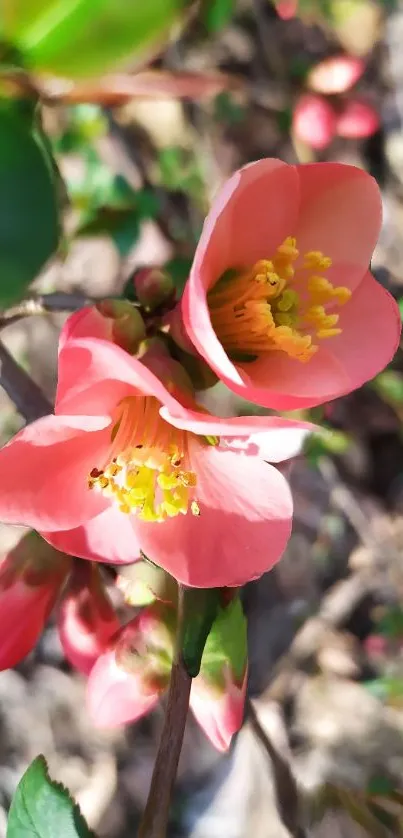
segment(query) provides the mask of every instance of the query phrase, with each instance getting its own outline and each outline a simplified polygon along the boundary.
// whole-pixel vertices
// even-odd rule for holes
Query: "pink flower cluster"
[[[271,158],[247,165],[232,176],[219,193],[206,220],[183,296],[174,307],[169,283],[170,311],[162,313],[159,336],[154,337],[159,301],[153,312],[153,339],[126,302],[83,309],[69,318],[60,336],[57,391],[54,413],[21,430],[0,452],[3,490],[0,494],[0,517],[3,522],[28,525],[61,553],[114,565],[134,563],[143,553],[182,584],[201,588],[239,586],[269,570],[281,558],[292,528],[292,500],[287,480],[274,465],[298,454],[311,424],[277,415],[221,418],[202,408],[187,365],[181,365],[176,358],[192,358],[209,372],[210,383],[219,380],[247,400],[278,411],[305,408],[329,401],[362,385],[389,363],[400,339],[400,313],[392,297],[367,270],[381,225],[381,198],[374,179],[356,167],[332,163],[292,166]],[[87,671],[100,654],[90,676],[91,707],[98,707],[99,685],[112,684],[126,710],[116,711],[117,720],[139,717],[166,686],[166,680],[139,692],[130,662],[119,657],[119,634],[80,632],[76,614],[81,590],[92,586],[76,574],[64,600],[61,639],[73,664]],[[222,696],[236,696],[236,712],[224,701],[214,703],[223,711],[213,715],[203,684],[193,692],[193,708],[217,744],[221,732],[226,744],[241,722],[246,673],[235,683],[231,675]],[[38,606],[41,626],[55,598],[49,592]],[[147,286],[149,310],[158,272]],[[8,666],[27,652],[23,642],[17,655],[5,660]],[[141,617],[130,632],[143,633]],[[176,342],[175,360],[169,348]]]

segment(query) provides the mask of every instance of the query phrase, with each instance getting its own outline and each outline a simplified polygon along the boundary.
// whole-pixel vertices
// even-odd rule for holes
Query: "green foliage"
[[[143,58],[144,54],[157,48],[168,38],[172,26],[186,10],[189,0],[148,0],[144,2],[128,0],[46,0],[15,0],[4,5],[2,24],[3,36],[13,42],[20,50],[28,67],[68,77],[86,77],[105,73],[119,63],[130,58]]]
[[[322,427],[316,432],[309,436],[305,445],[304,452],[308,460],[312,465],[316,465],[321,456],[330,455],[339,455],[343,454],[347,451],[350,444],[350,439],[348,435],[341,431],[337,431],[326,427]]]
[[[51,780],[48,775],[46,762],[43,756],[38,756],[30,765],[20,781],[11,804],[9,815],[6,838],[95,838],[94,834],[89,828],[77,805],[72,799],[68,791],[62,785]]]
[[[44,136],[34,106],[30,103],[0,99],[0,303],[4,305],[19,300],[26,288],[57,249],[59,240],[60,230],[58,207],[58,174],[50,153],[47,140]]]
[[[225,664],[229,664],[231,670],[237,679],[242,680],[245,671],[247,656],[247,625],[239,596],[236,596],[226,608],[220,608],[207,639],[202,659],[201,672],[207,678],[216,684],[220,682]]]
[[[203,179],[196,160],[194,156],[185,149],[179,146],[170,146],[160,150],[159,155],[159,160],[161,183],[166,189],[174,191],[178,190],[182,191],[194,199],[197,200],[201,199],[204,190]]]
[[[374,388],[383,399],[394,407],[401,407],[403,404],[403,376],[398,372],[391,369],[387,369],[375,378],[372,385]]]
[[[199,672],[205,644],[218,611],[220,599],[220,588],[207,589],[185,588],[183,592],[183,618],[182,653],[185,666],[190,676],[195,678]]]
[[[212,33],[217,32],[224,28],[229,22],[233,16],[236,3],[236,0],[205,0],[203,8],[203,20],[208,32]]]

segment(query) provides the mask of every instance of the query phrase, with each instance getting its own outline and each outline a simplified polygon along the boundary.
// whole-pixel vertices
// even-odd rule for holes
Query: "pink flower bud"
[[[313,94],[304,94],[299,99],[294,110],[293,119],[293,130],[297,138],[298,138],[314,149],[321,150],[326,148],[332,140],[335,133],[336,125],[336,115],[334,110],[330,103],[320,96]]]
[[[372,135],[379,129],[380,123],[379,115],[373,106],[357,99],[352,99],[346,103],[345,107],[337,120],[336,129],[336,133],[340,136],[351,139],[358,139],[368,137]]]
[[[229,747],[233,735],[240,729],[243,718],[247,679],[247,651],[246,622],[238,594],[225,608],[220,609],[217,617],[214,622],[205,646],[199,675],[192,683],[190,706],[198,722],[206,735],[218,750],[226,751]]]
[[[341,54],[336,56],[330,57],[320,62],[310,70],[307,79],[307,83],[309,88],[317,93],[326,94],[338,94],[343,93],[350,89],[359,79],[363,74],[365,67],[364,61],[359,57],[346,54]]]
[[[297,14],[298,8],[298,0],[277,0],[276,9],[279,16],[281,18],[284,20],[288,20],[293,18]]]
[[[386,639],[381,635],[373,634],[368,636],[364,642],[365,651],[369,657],[374,659],[383,657],[387,651],[387,643]]]
[[[192,686],[190,704],[192,711],[207,737],[218,750],[223,752],[228,750],[233,735],[240,729],[243,720],[247,681],[247,669],[246,669],[241,683],[237,684],[227,664],[223,672],[224,685],[220,688],[206,681],[201,674],[193,681]]]
[[[101,655],[90,673],[87,688],[87,701],[89,713],[95,725],[102,728],[113,727],[135,721],[148,712],[156,703],[168,685],[172,664],[175,628],[175,613],[173,609],[160,603],[154,603],[143,611],[114,637],[108,649]]]
[[[137,296],[139,301],[145,308],[154,309],[173,296],[174,292],[174,285],[170,275],[158,267],[149,266],[137,270],[134,275],[133,280]]]
[[[144,322],[139,311],[133,304],[126,300],[116,299],[106,299],[96,304],[97,311],[104,317],[110,319],[110,339],[131,354],[136,354],[141,343],[146,338],[146,330]]]
[[[32,650],[39,638],[71,566],[71,559],[53,548],[33,531],[21,538],[17,545],[7,554],[0,566],[0,624],[1,628],[0,651],[0,671],[14,666]]]
[[[60,637],[66,659],[83,674],[88,674],[101,653],[106,649],[109,640],[119,629],[120,625],[109,597],[104,586],[100,570],[96,564],[86,561],[76,560],[73,565],[73,571],[61,604],[58,622]]]

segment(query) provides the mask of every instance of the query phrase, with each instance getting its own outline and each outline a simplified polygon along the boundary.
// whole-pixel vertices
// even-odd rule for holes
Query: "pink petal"
[[[132,357],[124,350],[113,343],[94,338],[67,340],[59,356],[58,385],[55,412],[73,414],[87,411],[107,413],[115,407],[119,400],[129,395],[152,395],[175,411],[180,413],[183,409],[179,403],[168,391],[164,385],[144,364]]]
[[[25,524],[37,530],[72,527],[99,513],[106,506],[106,501],[97,493],[87,491],[87,474],[102,457],[106,446],[110,444],[109,418],[101,417],[61,417],[50,416],[38,420],[22,430],[0,451],[0,469],[3,476],[4,490],[0,495],[0,517],[3,522]]]
[[[301,199],[298,224],[296,229],[297,245],[301,254],[311,250],[319,250],[331,258],[336,266],[343,266],[342,283],[353,289],[357,285],[368,268],[380,231],[382,219],[382,206],[379,188],[374,178],[364,171],[356,167],[338,163],[317,163],[298,166]]]
[[[271,462],[279,462],[299,454],[306,438],[316,427],[311,423],[275,416],[248,416],[221,418],[215,416],[189,411],[186,417],[172,417],[167,408],[161,407],[160,414],[165,420],[175,427],[193,432],[200,435],[227,437],[225,441],[227,446],[233,446],[234,450],[244,450]]]
[[[281,556],[290,535],[292,514],[292,499],[287,482],[277,470],[254,457],[244,457],[227,450],[194,442],[191,448],[191,465],[198,478],[196,495],[200,510],[199,517],[192,514],[179,515],[160,524],[150,524],[139,521],[135,523],[138,538],[146,555],[169,572],[182,583],[198,587],[237,586],[258,577],[273,566]]]
[[[401,319],[398,305],[392,296],[368,271],[348,303],[340,312],[340,326],[343,332],[329,342],[329,350],[336,362],[343,366],[349,378],[349,387],[343,392],[348,392],[361,386],[386,367],[392,359],[398,347],[401,334]],[[341,394],[333,389],[331,399]],[[332,384],[331,379],[328,386],[329,391]]]
[[[69,316],[62,329],[59,338],[59,353],[63,350],[68,340],[92,337],[107,340],[111,339],[112,330],[110,321],[99,313],[95,306],[86,306]]]
[[[158,703],[159,697],[158,692],[145,693],[142,689],[140,679],[134,675],[127,672],[116,663],[115,654],[113,649],[100,656],[89,676],[87,687],[87,705],[90,717],[95,725],[100,728],[109,728],[135,721],[147,713]]]
[[[140,547],[133,526],[131,517],[120,512],[116,506],[110,505],[100,514],[75,529],[53,532],[41,532],[42,536],[51,544],[59,550],[78,557],[95,561],[116,564],[127,564],[135,562],[140,556]]]
[[[209,686],[201,674],[193,680],[190,698],[190,707],[198,723],[212,743],[220,752],[225,752],[229,749],[233,735],[238,732],[242,725],[244,713],[245,698],[247,685],[247,672],[246,670],[242,685],[238,687],[231,679],[230,674],[226,675],[226,685],[221,695],[217,691],[217,685]]]

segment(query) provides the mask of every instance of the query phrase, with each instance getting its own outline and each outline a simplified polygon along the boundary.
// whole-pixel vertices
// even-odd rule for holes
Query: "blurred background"
[[[237,166],[264,156],[277,156],[290,163],[332,159],[363,167],[376,177],[383,195],[384,224],[372,265],[376,278],[393,293],[403,308],[403,3],[386,0],[279,0],[277,7],[266,0],[209,0],[196,10],[153,65],[158,74],[147,79],[128,74],[91,87],[92,104],[83,104],[79,86],[66,94],[58,81],[45,79],[49,103],[42,114],[65,185],[65,236],[61,256],[35,280],[33,291],[44,293],[65,292],[96,296],[120,294],[139,265],[166,265],[179,290],[185,281],[206,212],[216,190]],[[306,455],[294,462],[290,474],[295,501],[294,530],[287,552],[277,568],[244,590],[250,645],[250,697],[244,725],[227,756],[216,753],[190,717],[181,759],[170,826],[170,838],[285,838],[304,834],[318,838],[382,838],[403,833],[403,355],[400,349],[390,367],[358,392],[305,414],[324,429],[309,442]],[[139,723],[124,730],[101,732],[91,728],[84,704],[84,678],[72,671],[64,659],[56,627],[51,620],[36,650],[16,669],[0,673],[0,836],[5,836],[7,808],[22,772],[37,753],[45,753],[52,776],[69,786],[100,838],[130,838],[146,799],[163,716],[163,706]],[[58,334],[66,315],[49,313],[2,324],[2,339],[15,358],[52,401],[55,389]],[[1,442],[6,441],[23,423],[12,402],[1,390]],[[247,406],[222,389],[223,411],[246,412]],[[21,535],[14,527],[0,529],[2,553]],[[298,811],[290,770],[302,795]]]

